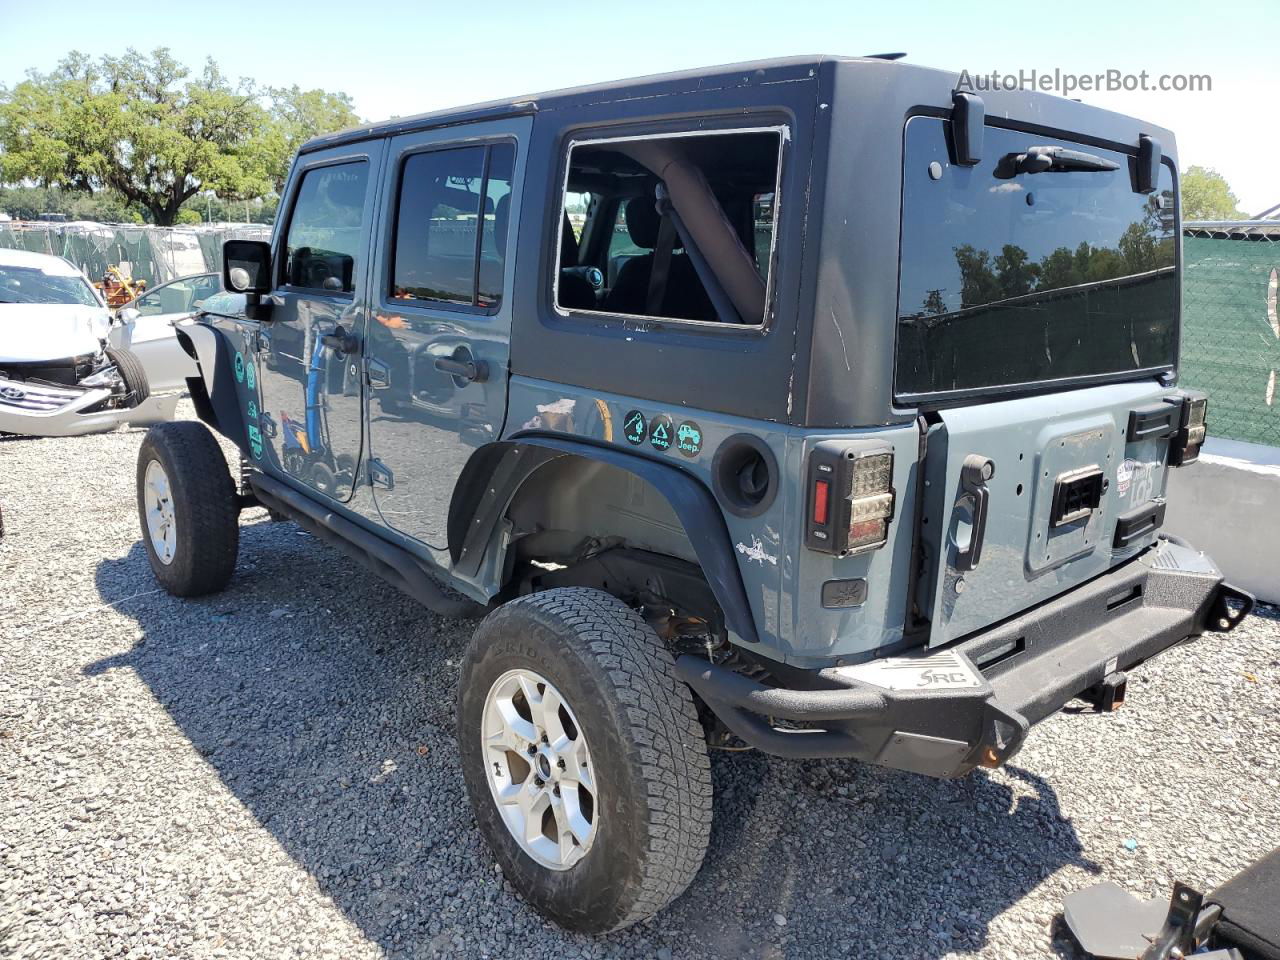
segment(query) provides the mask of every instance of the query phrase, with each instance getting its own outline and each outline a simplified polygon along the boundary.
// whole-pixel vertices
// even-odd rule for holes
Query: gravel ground
[[[1174,650],[1136,675],[1124,710],[1114,716],[1064,712],[1042,724],[1011,767],[947,783],[835,760],[791,763],[751,753],[714,754],[715,825],[706,864],[686,895],[658,919],[598,941],[566,934],[538,918],[498,875],[473,826],[452,741],[454,684],[469,626],[430,614],[289,524],[270,524],[258,509],[243,515],[239,571],[225,594],[191,602],[158,592],[139,541],[132,477],[140,430],[71,440],[0,440],[0,499],[8,532],[0,545],[0,956],[9,957],[622,957],[1074,957],[1057,919],[1064,894],[1106,877],[1142,896],[1166,895],[1174,878],[1211,888],[1280,841],[1280,616],[1266,610],[1233,633]]]

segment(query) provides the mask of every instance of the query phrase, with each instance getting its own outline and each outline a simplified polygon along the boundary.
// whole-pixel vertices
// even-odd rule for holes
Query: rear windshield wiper
[[[998,161],[994,173],[997,178],[1009,179],[1021,173],[1032,174],[1047,172],[1105,172],[1120,169],[1118,164],[1105,158],[1081,151],[1055,146],[1031,146],[1025,153],[1008,153]]]

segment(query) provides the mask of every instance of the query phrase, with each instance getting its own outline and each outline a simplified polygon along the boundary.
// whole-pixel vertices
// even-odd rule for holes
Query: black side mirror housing
[[[223,249],[222,282],[226,291],[253,296],[259,296],[271,292],[271,246],[264,241],[232,239],[224,242]]]

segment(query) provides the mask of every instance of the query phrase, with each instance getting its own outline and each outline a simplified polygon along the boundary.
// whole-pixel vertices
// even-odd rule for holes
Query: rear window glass
[[[770,290],[782,145],[781,131],[770,129],[627,138],[579,143],[571,150],[560,228],[561,238],[556,287],[557,305],[562,309],[642,317],[761,326],[766,320]]]
[[[982,160],[972,168],[949,163],[945,120],[916,116],[906,127],[896,391],[906,397],[1003,388],[1047,381],[1121,374],[1172,367],[1176,360],[1178,295],[1174,196],[1170,171],[1162,165],[1159,187],[1152,195],[1134,192],[1129,159],[1125,154],[990,126],[985,130]],[[1014,158],[1038,145],[1084,152],[1110,169],[1019,171]]]

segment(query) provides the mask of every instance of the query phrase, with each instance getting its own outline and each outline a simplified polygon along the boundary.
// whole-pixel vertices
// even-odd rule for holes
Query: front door
[[[361,345],[367,323],[370,232],[384,143],[373,141],[303,156],[292,173],[282,208],[282,226],[275,239],[276,286],[270,318],[260,326],[256,372],[251,366],[244,374],[261,378],[259,424],[267,467],[340,502],[351,498],[360,464],[362,447],[362,395]]]
[[[366,349],[370,438],[368,471],[378,509],[386,524],[428,547],[438,562],[444,561],[448,510],[456,481],[473,450],[501,435],[506,406],[515,232],[530,117],[466,126],[464,138],[456,128],[396,137],[388,142],[388,187],[382,199]]]

